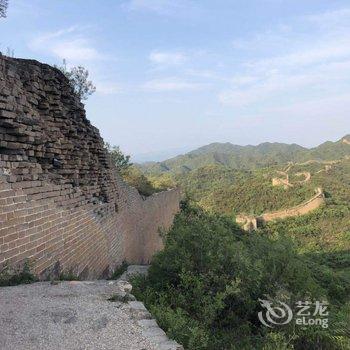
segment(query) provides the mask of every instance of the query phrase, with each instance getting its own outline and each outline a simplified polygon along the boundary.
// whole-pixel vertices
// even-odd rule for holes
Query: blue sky
[[[140,159],[140,154],[147,154],[146,158],[158,157],[160,153],[166,156],[213,142],[230,142],[238,144],[255,144],[266,141],[294,142],[307,146],[313,146],[327,139],[335,140],[350,132],[350,1],[328,0],[202,0],[198,1],[178,0],[44,0],[10,0],[8,18],[0,21],[0,47],[4,53],[9,46],[17,57],[32,58],[51,64],[59,64],[64,57],[70,65],[82,65],[88,68],[98,90],[86,103],[87,115],[106,140]]]

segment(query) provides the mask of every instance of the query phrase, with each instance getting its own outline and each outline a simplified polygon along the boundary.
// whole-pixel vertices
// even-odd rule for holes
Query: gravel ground
[[[94,281],[92,282],[64,282],[54,285],[47,282],[21,286],[0,288],[0,350],[7,350],[91,350],[156,350],[155,346],[150,343],[142,334],[141,328],[126,309],[118,302],[111,302],[106,300],[118,290],[118,286],[113,281]]]

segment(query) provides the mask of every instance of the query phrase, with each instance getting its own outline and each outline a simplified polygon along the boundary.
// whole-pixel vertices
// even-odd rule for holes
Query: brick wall
[[[103,141],[97,129],[86,119],[84,107],[74,95],[65,77],[58,70],[35,61],[15,59],[0,56],[0,264],[18,265],[27,259],[31,261],[37,274],[43,277],[63,271],[71,271],[85,278],[99,277],[124,260],[134,263],[146,263],[163,245],[158,233],[158,227],[167,228],[171,225],[174,215],[179,210],[180,191],[175,189],[156,194],[147,198],[140,196],[137,190],[125,184],[119,176],[103,146]]]

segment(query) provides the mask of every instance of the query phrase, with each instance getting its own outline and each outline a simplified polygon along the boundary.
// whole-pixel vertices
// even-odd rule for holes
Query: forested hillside
[[[302,167],[310,170],[314,169],[311,180],[308,186],[322,187],[326,196],[326,206],[315,211],[307,215],[269,223],[262,229],[262,233],[274,236],[287,235],[293,238],[299,247],[300,251],[307,252],[329,252],[344,251],[344,256],[341,257],[342,263],[337,267],[345,267],[350,268],[350,256],[349,252],[350,248],[350,160],[346,159],[334,165],[327,171],[315,169],[316,164],[312,164]]]
[[[314,195],[315,188],[322,188],[326,198],[326,205],[308,214],[303,216],[270,222],[260,229],[261,233],[271,237],[288,236],[294,241],[300,252],[319,253],[339,269],[343,271],[350,269],[350,159],[346,157],[342,158],[344,149],[350,146],[342,142],[331,145],[327,143],[319,147],[327,153],[326,149],[341,152],[334,155],[334,161],[315,161],[315,157],[300,163],[278,165],[252,170],[240,170],[221,165],[209,165],[181,174],[175,174],[167,173],[150,177],[152,182],[157,186],[170,187],[176,185],[180,186],[191,202],[212,213],[223,214],[227,215],[233,219],[239,214],[260,215],[264,213],[292,207],[305,202]],[[287,170],[291,186],[286,188],[282,186],[273,186],[272,178],[284,178],[285,174],[282,170]],[[304,181],[305,174],[311,175],[309,181]],[[319,150],[310,150],[314,156]],[[327,255],[330,251],[334,255]]]
[[[327,142],[314,149],[307,150],[295,145],[290,146],[277,144],[246,148],[225,144],[210,145],[167,162],[167,170],[147,175],[155,187],[164,188],[180,185],[187,199],[167,237],[164,251],[160,252],[153,260],[148,278],[134,280],[135,294],[143,300],[169,335],[183,344],[186,349],[221,350],[233,349],[294,350],[314,349],[321,350],[344,350],[349,348],[350,247],[350,141],[350,136],[335,143]],[[295,300],[326,300],[329,304],[329,328],[283,326],[273,329],[262,328],[256,316],[260,306],[257,301],[261,296],[291,304]],[[234,221],[238,214],[260,215],[264,213],[293,207],[307,201],[314,196],[315,189],[322,189],[324,196],[321,206],[304,215],[264,223],[252,232],[243,231]]]
[[[328,160],[332,160],[340,158],[350,154],[350,144],[344,142],[344,140],[350,140],[350,136],[345,136],[337,142],[326,142],[317,147],[310,149],[305,148],[295,144],[290,145],[281,143],[264,143],[257,146],[240,146],[229,143],[214,143],[190,152],[162,162],[150,162],[139,165],[145,174],[177,173],[185,173],[198,168],[208,165],[223,165],[235,169],[254,169],[283,164],[289,161],[298,162],[306,161],[311,159]]]
[[[349,305],[350,282],[343,273],[336,273],[332,255],[319,257],[298,252],[288,237],[270,237],[259,232],[245,233],[229,218],[216,214],[209,214],[202,209],[193,207],[183,202],[182,212],[177,216],[173,226],[167,236],[164,250],[158,253],[154,258],[147,278],[137,277],[133,282],[135,295],[145,303],[167,334],[180,342],[189,350],[237,350],[241,349],[254,350],[347,350],[350,345],[348,334],[350,303]],[[329,327],[297,327],[291,323],[275,328],[264,327],[259,321],[257,315],[260,309],[259,299],[264,297],[293,305],[296,300],[326,300],[329,304]]]
[[[314,188],[310,185],[304,186],[296,186],[287,191],[280,187],[276,187],[272,186],[272,178],[276,173],[275,168],[267,168],[256,170],[234,170],[220,165],[202,167],[185,174],[178,174],[173,177],[175,181],[186,193],[190,198],[204,208],[212,212],[223,213],[230,215],[241,213],[252,214],[260,214],[266,211],[276,210],[289,207],[298,204],[312,196],[314,192]]]

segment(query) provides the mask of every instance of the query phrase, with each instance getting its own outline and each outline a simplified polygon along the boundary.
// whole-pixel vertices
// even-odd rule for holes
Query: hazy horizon
[[[200,145],[196,147],[192,148],[183,148],[164,150],[160,152],[153,152],[136,154],[131,156],[133,162],[140,163],[155,162],[159,162],[187,153],[204,146],[209,145],[207,144],[203,145]],[[344,137],[349,135],[349,133],[345,133],[345,134],[339,137],[332,140],[327,139],[317,144],[307,146],[309,145],[298,144],[298,145],[308,149],[316,147],[323,143],[328,141],[335,142],[340,140]],[[266,141],[255,144],[236,144],[232,142],[226,141],[227,142],[222,142],[217,141],[211,143],[230,143],[234,145],[245,146],[257,146],[263,143],[268,142],[273,143],[278,141]],[[285,143],[287,142],[277,142],[280,143]],[[294,143],[286,143],[288,144],[292,144]]]

